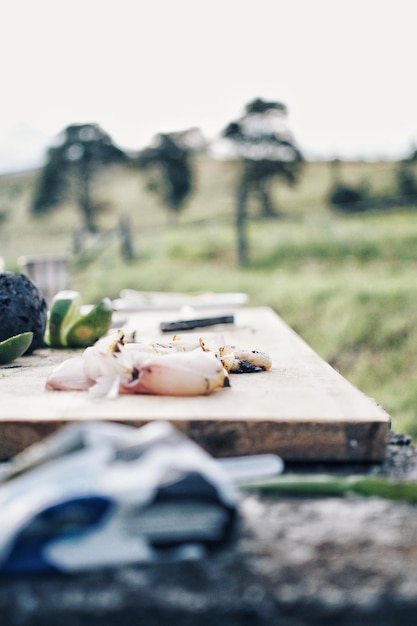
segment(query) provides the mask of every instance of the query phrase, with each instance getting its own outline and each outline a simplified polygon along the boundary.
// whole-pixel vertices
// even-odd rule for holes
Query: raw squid
[[[227,345],[219,348],[219,355],[222,362],[227,371],[231,373],[249,373],[269,370],[272,366],[272,362],[270,356],[265,352],[253,349],[251,350],[242,349],[235,346]]]
[[[46,390],[87,390],[92,394],[113,398],[121,394],[147,394],[181,396],[207,395],[221,388],[230,386],[229,373],[248,373],[269,370],[272,364],[268,354],[257,350],[246,350],[225,344],[223,336],[215,335],[208,337],[176,336],[169,341],[142,339],[133,343],[126,343],[123,331],[119,331],[96,342],[93,346],[86,349],[81,356],[69,358],[54,369],[46,381]]]
[[[207,352],[197,349],[186,351],[169,351],[161,353],[152,353],[137,348],[135,344],[125,344],[123,333],[117,334],[100,340],[93,346],[86,349],[82,356],[68,359],[52,371],[46,382],[46,390],[87,390],[96,395],[103,395],[110,398],[122,394],[151,394],[181,396],[192,396],[209,394],[220,388],[230,386],[228,372],[213,352]]]
[[[212,343],[210,344],[201,337],[200,344],[203,351],[210,351],[214,350],[216,354],[223,364],[226,370],[230,373],[250,373],[269,370],[272,366],[272,362],[270,356],[265,352],[254,349],[244,349],[222,343],[219,348],[214,348]]]

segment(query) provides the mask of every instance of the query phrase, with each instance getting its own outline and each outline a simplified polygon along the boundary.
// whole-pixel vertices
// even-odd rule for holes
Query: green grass
[[[99,226],[104,230],[115,229],[119,217],[129,215],[133,227],[136,258],[130,264],[123,263],[117,239],[88,257],[72,259],[70,287],[81,292],[84,302],[94,302],[105,296],[116,297],[122,288],[180,291],[244,291],[249,294],[251,305],[270,305],[322,356],[354,384],[384,407],[392,415],[394,429],[417,437],[417,280],[417,213],[415,209],[351,216],[335,215],[326,204],[332,170],[327,163],[308,163],[299,185],[293,188],[277,184],[274,193],[283,217],[275,220],[259,219],[256,203],[251,200],[248,233],[250,245],[250,264],[243,269],[237,267],[234,222],[234,185],[238,172],[238,164],[212,161],[200,156],[198,163],[196,191],[177,221],[173,223],[167,212],[147,188],[146,179],[138,172],[115,169],[95,179],[95,196],[103,207]],[[29,209],[36,173],[0,177],[0,212],[8,214],[0,225],[0,253],[6,260],[8,269],[16,270],[18,255],[71,251],[74,231],[80,226],[77,207],[69,203],[43,219],[30,217]],[[366,184],[378,194],[392,189],[396,165],[391,163],[344,163],[341,172],[347,182]]]

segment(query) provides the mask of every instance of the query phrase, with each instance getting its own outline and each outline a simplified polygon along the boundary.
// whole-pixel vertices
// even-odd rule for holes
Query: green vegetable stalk
[[[347,477],[324,474],[314,475],[285,474],[280,476],[260,481],[243,483],[238,486],[245,491],[255,491],[280,495],[303,495],[326,496],[344,496],[352,494],[371,497],[377,497],[414,503],[417,502],[417,482],[407,481],[394,481],[381,477],[363,477],[351,476]]]

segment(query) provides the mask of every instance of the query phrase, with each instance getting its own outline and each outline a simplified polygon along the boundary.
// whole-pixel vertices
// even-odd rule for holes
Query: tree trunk
[[[121,255],[124,261],[128,263],[134,260],[135,256],[133,246],[132,230],[130,220],[126,217],[119,219],[119,234],[121,246]]]
[[[93,233],[97,232],[97,228],[94,221],[94,210],[90,195],[90,187],[91,169],[87,160],[83,159],[80,163],[78,174],[79,200],[80,208],[84,218],[85,226],[88,232]]]
[[[260,180],[257,184],[257,191],[261,206],[261,216],[266,218],[271,217],[277,217],[278,213],[276,209],[273,205],[272,198],[271,200],[270,182],[266,180]]]
[[[245,183],[240,183],[237,190],[236,220],[237,238],[237,249],[238,263],[241,267],[247,265],[249,257],[247,234],[247,228],[246,209],[248,193],[247,187]]]

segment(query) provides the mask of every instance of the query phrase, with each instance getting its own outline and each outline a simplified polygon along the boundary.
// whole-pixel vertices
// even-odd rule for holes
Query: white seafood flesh
[[[269,370],[272,366],[272,361],[268,353],[254,349],[243,349],[230,345],[228,345],[219,347],[219,356],[227,371],[231,373],[249,373]]]
[[[46,383],[46,390],[87,390],[93,394],[113,398],[121,394],[145,394],[179,396],[193,396],[210,394],[219,389],[230,386],[229,373],[249,373],[269,370],[273,366],[268,353],[257,350],[241,349],[231,345],[225,345],[223,336],[205,337],[175,337],[170,341],[148,340],[143,339],[134,343],[126,343],[122,330],[98,340],[92,347],[84,350],[82,356],[69,358],[54,369],[48,377]]]
[[[46,390],[88,390],[94,394],[114,397],[120,394],[150,394],[180,396],[190,396],[210,394],[216,390],[230,385],[228,372],[213,352],[205,352],[198,348],[190,351],[151,353],[134,348],[134,344],[125,344],[121,333],[97,341],[95,345],[86,349],[82,356],[68,359],[56,367],[47,378]]]

